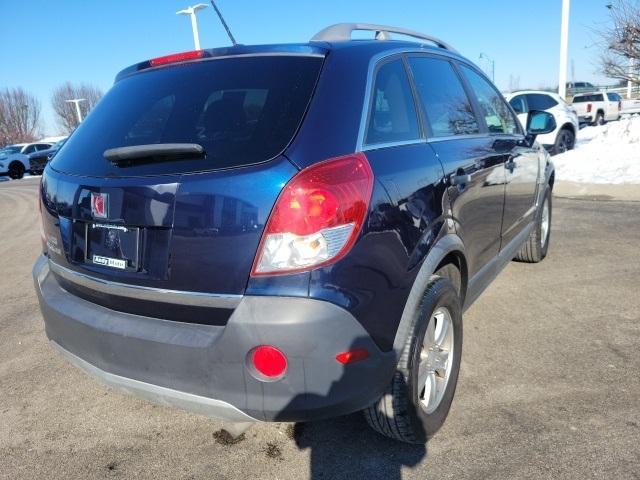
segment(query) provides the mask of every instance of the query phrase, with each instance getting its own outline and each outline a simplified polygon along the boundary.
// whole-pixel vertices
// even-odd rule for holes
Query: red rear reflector
[[[285,372],[287,368],[287,360],[284,354],[274,346],[264,345],[255,348],[250,354],[251,362],[256,371],[267,378],[272,379],[282,376]]]
[[[357,362],[365,359],[369,357],[368,351],[363,348],[359,348],[344,352],[336,355],[336,359],[339,363],[344,364],[348,364]]]
[[[587,113],[590,113],[592,110],[592,104],[590,103],[588,104],[587,105]]]
[[[149,60],[151,66],[157,66],[180,62],[202,58],[204,54],[204,50],[197,50],[191,51],[178,53],[160,57]]]
[[[344,256],[354,244],[366,217],[372,193],[374,176],[364,153],[354,153],[315,164],[299,172],[284,188],[277,200],[266,225],[253,267],[252,276],[286,273],[306,270],[335,262]]]

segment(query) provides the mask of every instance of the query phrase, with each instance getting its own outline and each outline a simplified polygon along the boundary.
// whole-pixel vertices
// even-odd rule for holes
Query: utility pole
[[[558,79],[559,83],[558,88],[558,95],[564,99],[566,98],[567,67],[568,55],[568,46],[569,24],[570,0],[562,0],[561,38],[560,41],[560,54],[559,75]]]
[[[488,61],[491,65],[491,79],[494,84],[495,82],[495,61],[484,53],[480,53],[479,58],[479,59],[483,59],[483,58]]]
[[[194,43],[195,50],[200,50],[200,44],[197,23],[196,15],[197,11],[208,7],[206,6],[208,5],[200,3],[189,7],[185,9],[176,12],[177,15],[189,15],[191,20],[191,24]]]
[[[83,101],[86,101],[86,99],[69,99],[71,100],[66,100],[67,103],[74,103],[75,105],[78,122],[79,125],[82,121],[82,115],[79,103]]]

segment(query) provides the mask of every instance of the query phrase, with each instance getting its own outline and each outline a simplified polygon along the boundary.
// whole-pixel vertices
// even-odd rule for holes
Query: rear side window
[[[383,64],[376,72],[365,143],[369,145],[415,140],[420,137],[416,110],[410,85],[402,60],[398,59]]]
[[[507,106],[505,101],[500,93],[486,80],[476,72],[468,67],[462,65],[461,69],[475,95],[490,133],[497,133],[514,134],[519,133],[516,120]]]
[[[324,59],[317,57],[281,55],[217,59],[158,68],[132,75],[117,82],[74,133],[52,163],[54,169],[74,174],[92,176],[131,176],[195,172],[242,166],[266,161],[281,153],[296,133],[308,105]],[[206,157],[168,161],[138,162],[129,166],[115,166],[103,157],[104,151],[111,148],[158,143],[195,143],[204,146]]]
[[[526,113],[528,112],[527,107],[527,106],[524,95],[518,95],[510,100],[510,104],[514,110],[517,114]]]
[[[428,57],[410,57],[409,62],[419,96],[434,137],[442,137],[460,135],[474,134],[479,132],[479,127],[469,100],[459,79],[451,64],[446,60]]]
[[[558,102],[550,96],[542,94],[527,94],[527,100],[530,110],[546,110],[552,108],[558,104]]]

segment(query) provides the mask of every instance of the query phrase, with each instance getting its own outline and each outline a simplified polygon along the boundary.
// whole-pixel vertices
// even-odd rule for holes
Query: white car
[[[575,144],[576,135],[579,129],[579,121],[575,112],[560,96],[555,93],[543,91],[528,90],[509,93],[505,97],[515,111],[525,130],[529,112],[536,110],[549,112],[555,117],[557,127],[552,133],[537,136],[537,141],[541,144],[552,154],[562,153],[573,148]]]
[[[43,142],[36,142],[34,143],[25,143],[10,145],[0,149],[0,175],[4,174],[8,174],[11,178],[16,179],[22,178],[25,172],[30,171],[29,154],[42,150],[49,149],[53,143]]]
[[[621,116],[622,104],[622,99],[619,94],[614,92],[598,91],[600,92],[583,93],[574,95],[572,103],[574,108],[579,117],[580,122],[595,125],[602,125],[608,121],[618,120]]]

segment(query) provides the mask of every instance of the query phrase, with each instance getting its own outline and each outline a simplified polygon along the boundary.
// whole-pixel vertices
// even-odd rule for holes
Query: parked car
[[[37,142],[35,143],[26,143],[10,145],[0,150],[0,174],[8,174],[10,178],[17,179],[22,178],[25,172],[30,171],[29,159],[28,155],[37,151],[49,149],[52,145],[51,143]]]
[[[28,155],[29,167],[30,171],[35,174],[40,174],[43,172],[46,165],[55,155],[58,151],[64,144],[66,142],[66,138],[57,142],[48,149],[36,151]]]
[[[602,125],[608,121],[619,120],[622,108],[622,99],[617,93],[613,92],[599,91],[601,92],[595,92],[578,94],[573,97],[572,104],[578,116],[581,123],[585,123],[593,125]]]
[[[399,28],[362,24],[339,24],[319,32],[308,44],[239,46],[174,54],[139,63],[120,72],[112,88],[45,169],[40,190],[44,253],[34,265],[33,275],[48,337],[69,361],[112,386],[155,400],[232,422],[309,421],[363,410],[370,425],[382,434],[407,442],[423,442],[442,426],[454,396],[462,350],[462,314],[512,259],[538,263],[546,256],[549,243],[554,167],[547,152],[533,139],[556,129],[553,114],[530,110],[526,133],[498,90],[477,67],[439,39]],[[351,41],[353,30],[374,31],[376,39]],[[388,41],[392,33],[414,36],[418,41]]]
[[[574,148],[576,136],[579,129],[579,122],[576,113],[558,94],[544,91],[528,90],[510,93],[506,97],[522,124],[526,125],[528,114],[531,110],[541,110],[546,111],[553,115],[557,126],[555,130],[548,134],[538,136],[537,141],[553,154],[563,153]]]
[[[592,91],[596,89],[596,88],[592,83],[588,82],[579,81],[577,82],[566,82],[566,90],[575,94],[575,93],[587,91]]]

